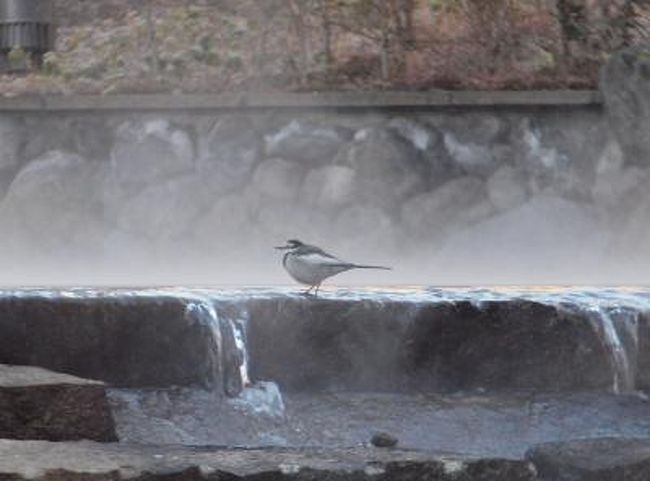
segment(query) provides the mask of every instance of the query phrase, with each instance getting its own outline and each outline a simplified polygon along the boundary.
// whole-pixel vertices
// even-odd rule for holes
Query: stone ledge
[[[115,428],[108,403],[104,383],[87,380],[34,367],[0,365],[0,438],[23,439],[39,439],[57,441],[88,439],[104,442],[117,441]]]
[[[397,91],[359,92],[277,93],[190,94],[127,94],[103,96],[99,95],[61,95],[9,97],[0,97],[0,111],[85,111],[89,112],[110,111],[218,110],[279,108],[300,109],[372,109],[411,108],[417,109],[467,107],[488,107],[601,106],[602,98],[598,91],[559,90],[539,91],[452,91],[435,90],[424,92],[401,92]]]
[[[643,480],[650,479],[650,439],[601,438],[597,439],[578,440],[562,443],[549,443],[538,446],[530,450],[526,456],[535,466],[541,478],[556,481],[610,481]]]
[[[116,444],[104,445],[89,442],[69,443],[26,442],[0,440],[0,479],[41,481],[54,479],[97,480],[159,480],[182,479],[186,481],[213,480],[312,480],[326,479],[330,481],[362,480],[387,481],[430,479],[441,481],[534,481],[535,469],[526,460],[484,459],[460,455],[450,455],[412,451],[368,448],[331,449],[193,449],[169,446],[158,447]]]

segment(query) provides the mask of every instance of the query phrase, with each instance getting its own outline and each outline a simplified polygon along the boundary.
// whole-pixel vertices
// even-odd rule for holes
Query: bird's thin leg
[[[311,294],[311,290],[316,286],[313,285],[311,286],[307,289],[307,290],[303,292],[303,295],[308,296]]]
[[[319,290],[321,285],[321,283],[319,283],[316,285],[315,296],[316,298],[318,295]]]

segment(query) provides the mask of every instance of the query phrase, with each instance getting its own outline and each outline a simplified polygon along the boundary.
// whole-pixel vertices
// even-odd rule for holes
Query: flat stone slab
[[[556,481],[619,481],[646,480],[650,479],[650,439],[603,438],[602,439],[580,440],[563,443],[553,443],[541,445],[529,451],[527,458],[534,463],[542,479]]]
[[[179,444],[195,446],[286,447],[334,448],[367,444],[376,432],[385,432],[397,438],[400,449],[435,452],[459,452],[484,457],[522,458],[530,448],[543,443],[606,436],[650,438],[650,404],[643,396],[633,395],[626,396],[595,392],[542,394],[529,392],[431,394],[360,393],[352,392],[326,393],[282,393],[281,398],[271,396],[260,388],[250,387],[241,398],[220,398],[214,393],[199,389],[137,390],[109,390],[109,396],[120,440],[136,444]]]
[[[54,372],[37,367],[0,365],[0,438],[19,439],[35,439],[55,441],[87,439],[96,441],[109,442],[117,440],[114,424],[103,383]]]
[[[168,480],[196,481],[203,480],[281,480],[376,481],[426,480],[447,481],[531,481],[536,479],[535,470],[528,461],[505,459],[482,459],[458,455],[363,447],[346,449],[255,449],[251,450],[197,449],[116,444],[108,445],[88,442],[58,443],[0,440],[0,479],[44,481],[73,479],[77,481]]]

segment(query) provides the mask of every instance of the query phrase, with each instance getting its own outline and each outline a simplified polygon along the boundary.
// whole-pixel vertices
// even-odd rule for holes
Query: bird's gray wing
[[[305,244],[298,249],[297,253],[301,255],[314,254],[320,255],[331,259],[335,259],[341,262],[344,262],[332,255],[326,252],[322,249],[318,247],[313,245],[309,245]]]
[[[302,245],[296,252],[303,260],[303,261],[319,265],[326,265],[333,268],[339,268],[343,270],[351,268],[354,266],[353,264],[342,260],[326,252],[317,246],[309,245]]]

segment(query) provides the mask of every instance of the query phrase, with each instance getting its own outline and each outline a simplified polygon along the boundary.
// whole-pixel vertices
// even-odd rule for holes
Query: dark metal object
[[[53,13],[51,0],[0,0],[0,53],[5,61],[8,53],[15,48],[21,48],[33,56],[38,63],[43,54],[54,47],[55,28],[52,23]]]

